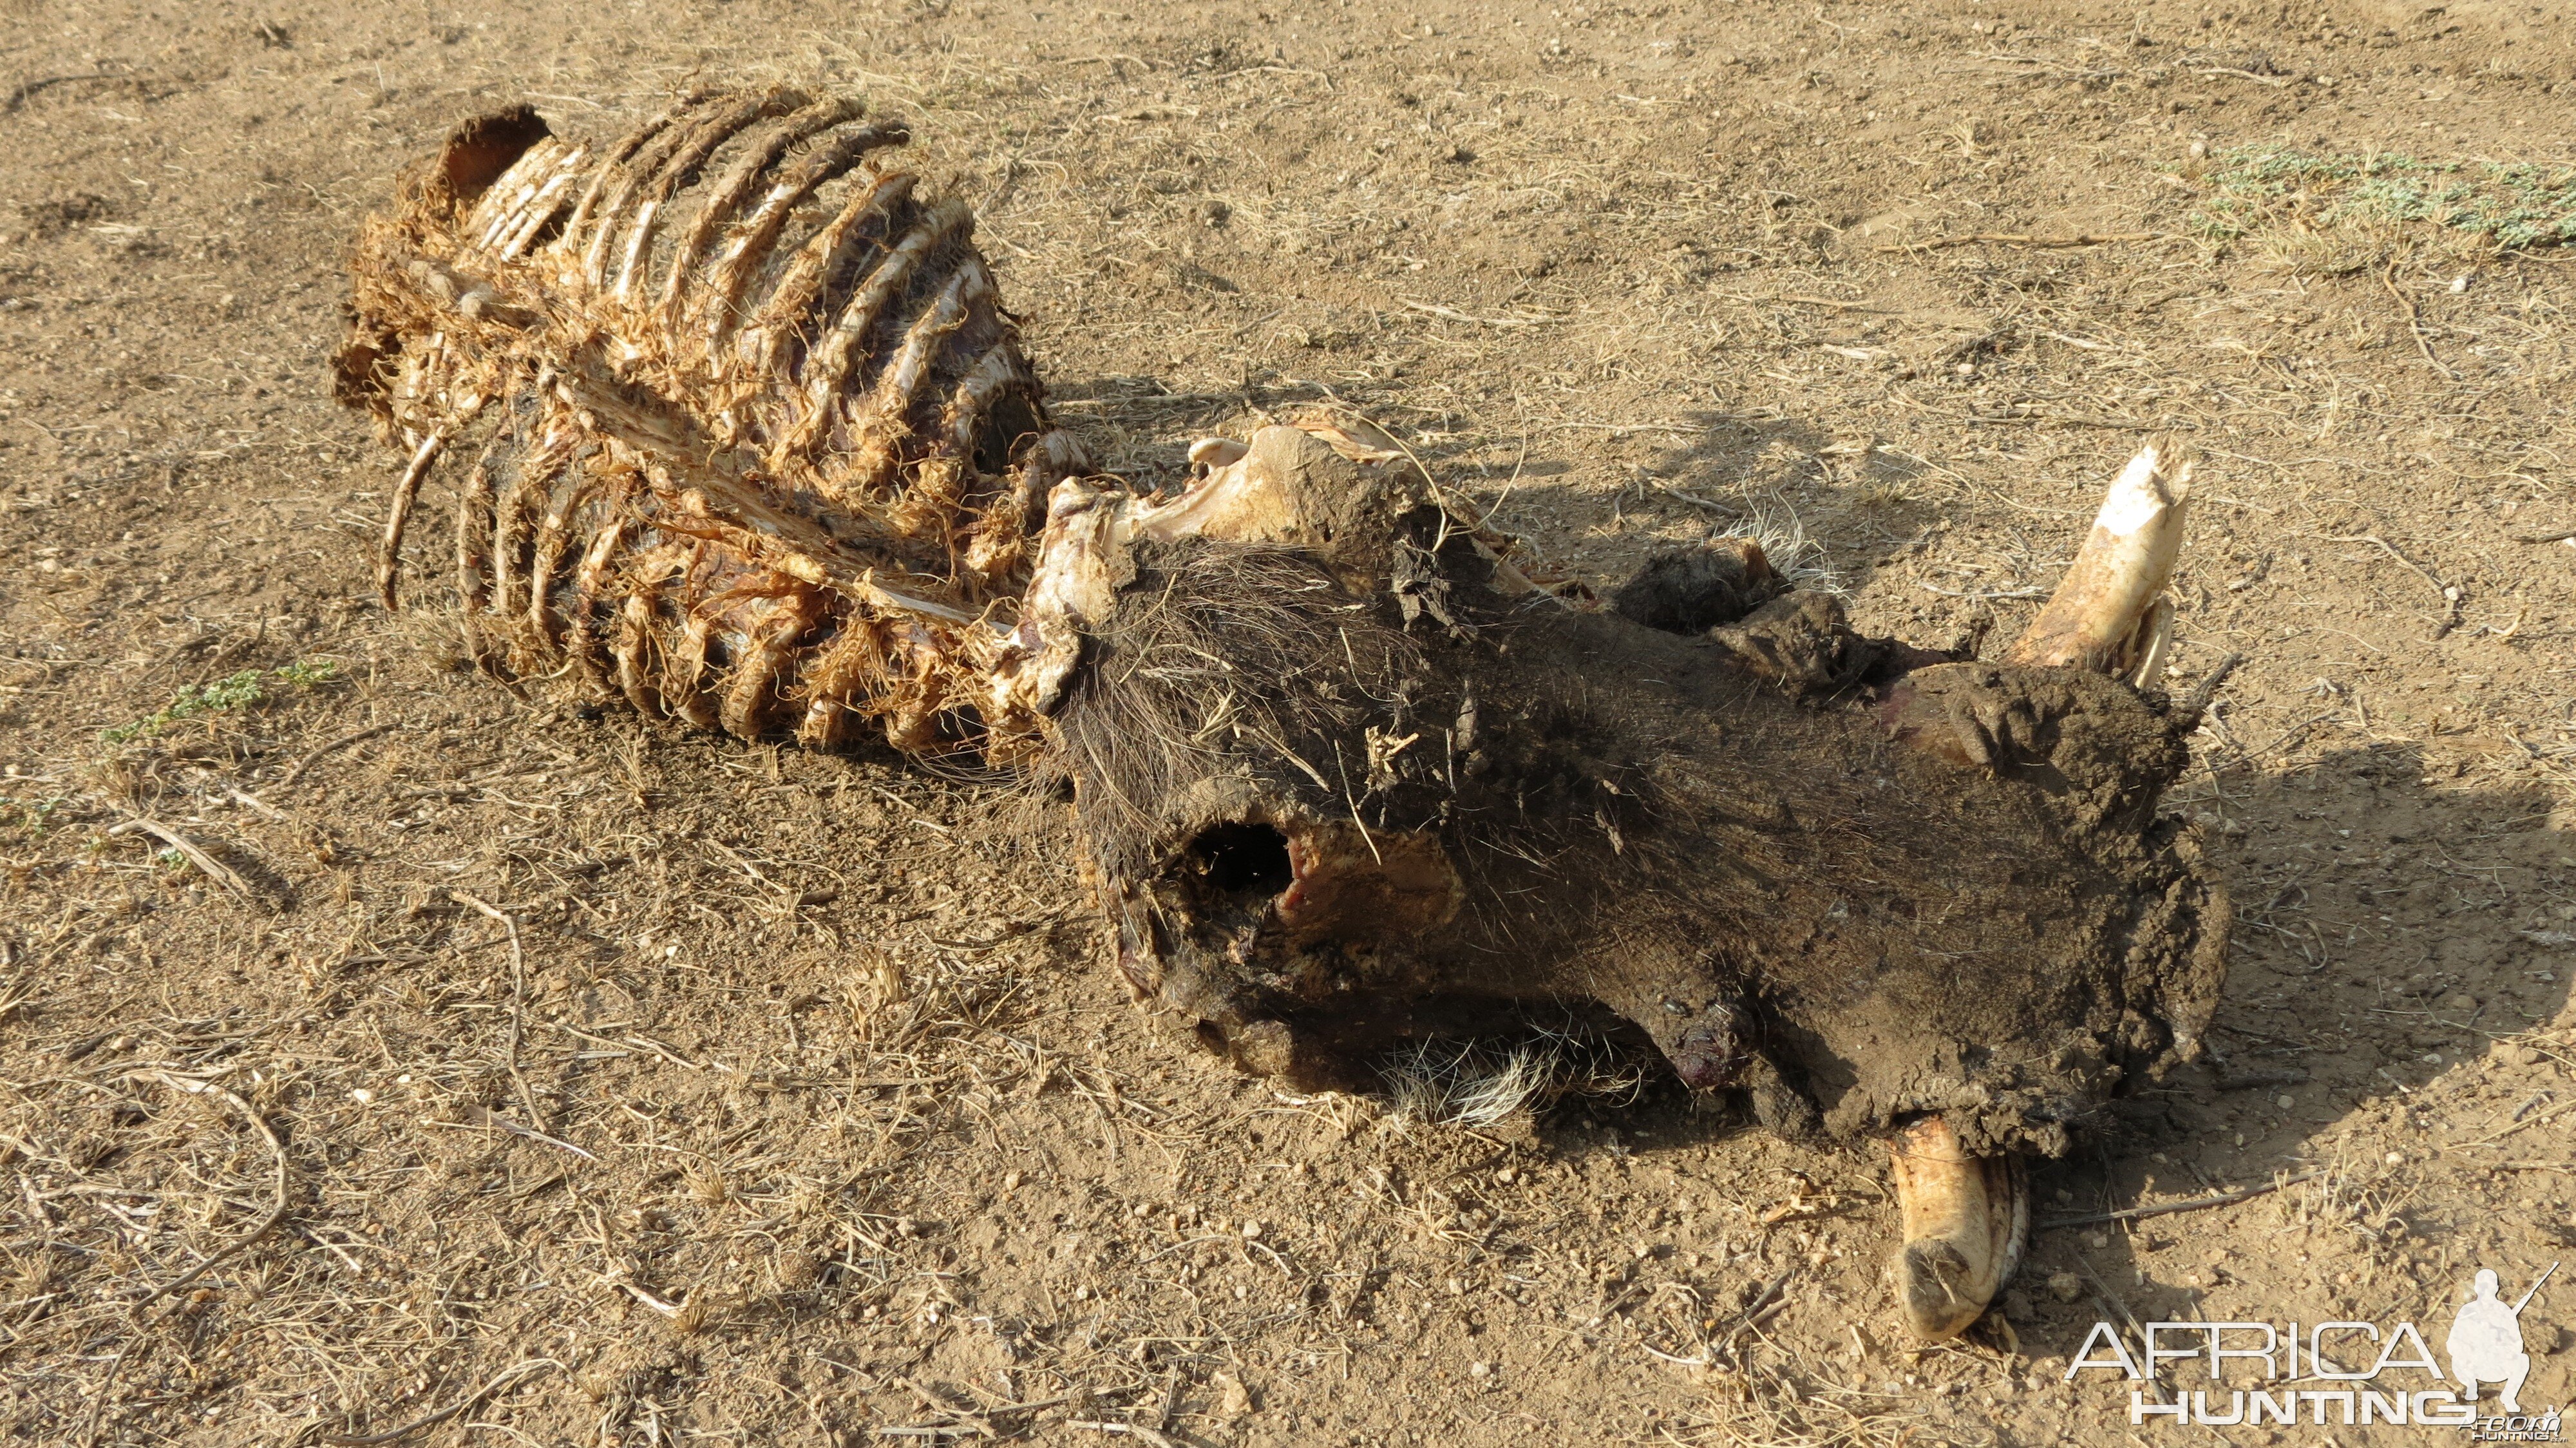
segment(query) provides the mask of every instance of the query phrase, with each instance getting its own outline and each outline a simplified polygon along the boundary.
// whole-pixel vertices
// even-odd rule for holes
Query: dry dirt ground
[[[2125,1383],[2059,1380],[2095,1320],[2416,1321],[2436,1344],[2477,1265],[2519,1290],[2576,1244],[2570,1212],[2576,839],[2572,258],[2495,244],[2466,202],[2374,217],[2325,171],[2244,161],[2251,145],[2548,191],[2576,123],[2576,36],[2551,8],[2493,4],[1460,4],[614,5],[6,3],[0,77],[0,1437],[27,1443],[1662,1443],[2416,1442],[2448,1430],[2129,1427]],[[351,227],[459,116],[529,97],[571,130],[618,128],[690,82],[781,78],[857,89],[916,126],[920,162],[962,186],[1063,413],[1110,466],[1169,480],[1183,441],[1329,396],[1393,425],[1439,474],[1581,574],[1612,581],[1652,545],[1794,518],[1871,627],[1943,645],[1985,616],[2010,629],[2065,563],[2100,485],[2147,429],[2171,429],[2205,459],[2182,595],[2181,685],[2242,653],[2172,805],[2212,826],[2243,914],[2214,1055],[2126,1105],[2102,1141],[2036,1175],[2042,1229],[2019,1287],[1969,1342],[1918,1352],[1894,1334],[1882,1263],[1896,1226],[1874,1151],[1779,1143],[1672,1088],[1570,1102],[1475,1133],[1237,1078],[1129,1004],[1104,963],[1053,813],[880,758],[734,746],[618,715],[554,715],[457,666],[439,608],[386,618],[366,578],[394,461],[326,392]],[[2569,1396],[2576,1282],[2563,1270],[2524,1313],[2534,1408]],[[2100,1217],[2282,1182],[2267,1195],[2168,1215]]]

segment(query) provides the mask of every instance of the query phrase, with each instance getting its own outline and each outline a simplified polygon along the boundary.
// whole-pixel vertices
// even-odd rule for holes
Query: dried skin
[[[742,737],[786,731],[829,746],[872,719],[904,750],[1025,749],[1037,725],[1026,713],[996,712],[983,680],[1010,645],[1044,497],[1083,461],[1069,438],[1053,429],[960,202],[923,197],[916,178],[876,164],[907,136],[900,123],[861,124],[857,102],[782,89],[694,94],[627,135],[599,143],[565,141],[525,106],[468,122],[359,236],[342,396],[373,411],[409,455],[385,538],[382,589],[390,606],[414,494],[437,468],[459,474],[455,569],[469,648],[496,669],[573,677],[594,693]]]
[[[2062,1151],[2108,1099],[2195,1055],[2222,977],[2228,906],[2187,831],[2154,809],[2184,760],[2175,719],[2124,681],[2079,668],[1979,664],[1854,634],[1831,597],[1793,591],[1704,630],[1773,586],[1759,559],[1730,544],[1676,600],[1669,580],[1612,595],[1669,622],[1662,630],[1546,597],[1387,467],[1282,427],[1210,458],[1205,496],[1129,506],[1125,520],[1052,536],[1041,578],[1087,570],[1087,661],[1066,690],[1050,762],[1072,778],[1125,977],[1242,1064],[1313,1086],[1364,1087],[1389,1048],[1573,1018],[1652,1048],[1693,1088],[1744,1090],[1766,1120],[1865,1137],[1938,1113],[1969,1152]],[[1365,898],[1364,909],[1317,911],[1312,901]],[[1183,517],[1206,530],[1159,537]]]

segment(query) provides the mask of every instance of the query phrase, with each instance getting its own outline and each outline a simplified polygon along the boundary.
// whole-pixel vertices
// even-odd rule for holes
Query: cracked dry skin
[[[1279,485],[1317,501],[1300,547],[1199,536],[1133,541],[1109,567],[1122,581],[1057,718],[1053,765],[1071,776],[1123,973],[1211,1047],[1304,1088],[1369,1086],[1372,1057],[1405,1041],[1575,1020],[1654,1047],[1692,1088],[1741,1090],[1776,1129],[1880,1136],[1914,1113],[1941,1112],[1970,1152],[2061,1151],[2104,1103],[2194,1056],[2221,985],[2229,905],[2189,826],[2156,816],[2157,799],[2185,764],[2179,724],[2161,697],[2077,668],[1989,665],[1854,635],[1831,596],[1779,591],[1738,618],[1683,631],[1749,601],[1743,564],[1663,569],[1664,584],[1622,591],[1620,603],[1668,628],[1566,604],[1530,585],[1390,468],[1281,427],[1254,440]],[[1670,598],[1697,577],[1720,602]]]

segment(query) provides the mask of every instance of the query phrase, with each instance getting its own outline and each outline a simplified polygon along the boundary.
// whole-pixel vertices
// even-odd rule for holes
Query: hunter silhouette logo
[[[2129,1424],[2225,1425],[2402,1426],[2460,1428],[2475,1442],[2558,1442],[2564,1434],[2557,1409],[2526,1416],[2518,1397],[2532,1369],[2522,1330],[2522,1315],[2559,1266],[2552,1262],[2515,1301],[2504,1301],[2498,1272],[2479,1269],[2442,1345],[2449,1376],[2414,1323],[2339,1321],[2279,1326],[2258,1322],[2150,1322],[2138,1326],[2138,1353],[2109,1322],[2097,1322],[2063,1376],[2070,1383],[2089,1370],[2117,1372],[2131,1382]],[[2260,1365],[2257,1382],[2244,1388],[2221,1387],[2228,1362]],[[2480,1383],[2494,1385],[2503,1416],[2481,1415],[2476,1406]],[[2203,1374],[2210,1388],[2192,1390],[2189,1379]]]
[[[2481,1268],[2474,1277],[2472,1298],[2461,1307],[2444,1345],[2455,1377],[2462,1383],[2468,1401],[2475,1402],[2480,1381],[2502,1383],[2501,1402],[2507,1414],[2521,1413],[2518,1394],[2529,1373],[2531,1360],[2523,1345],[2520,1314],[2559,1264],[2553,1263],[2510,1308],[2498,1298],[2499,1274]]]

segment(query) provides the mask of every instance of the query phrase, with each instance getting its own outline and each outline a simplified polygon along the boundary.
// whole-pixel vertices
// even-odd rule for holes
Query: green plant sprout
[[[140,737],[153,737],[173,724],[189,719],[249,709],[276,697],[272,684],[307,689],[337,678],[338,662],[327,657],[295,662],[272,671],[243,670],[224,679],[181,689],[164,708],[149,717],[102,731],[101,739],[115,745]]]
[[[2479,161],[2428,161],[2397,152],[2315,155],[2276,145],[2251,145],[2228,150],[2211,157],[2200,179],[2214,190],[2193,219],[2196,229],[2212,240],[2234,240],[2288,216],[2304,216],[2319,226],[2357,226],[2417,222],[2484,237],[2507,249],[2542,247],[2576,240],[2576,167]]]

